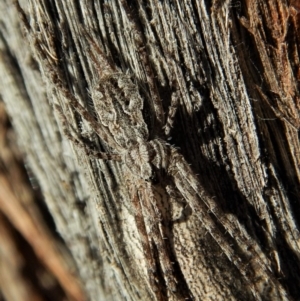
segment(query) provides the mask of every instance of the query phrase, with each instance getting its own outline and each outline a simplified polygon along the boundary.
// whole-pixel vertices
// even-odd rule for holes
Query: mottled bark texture
[[[72,300],[80,301],[84,300],[84,295],[79,283],[74,276],[76,270],[69,254],[55,233],[55,226],[42,201],[42,197],[34,177],[30,176],[31,172],[27,164],[27,173],[21,153],[17,146],[15,133],[14,133],[5,111],[3,102],[0,102],[0,300],[28,301],[37,300],[55,300],[60,301]]]
[[[54,0],[20,1],[15,7],[13,1],[0,0],[1,93],[29,164],[39,183],[47,205],[57,228],[74,258],[84,288],[90,300],[300,300],[299,172],[299,40],[300,8],[297,1],[273,0],[210,1],[206,0],[160,0],[58,1]],[[130,130],[121,127],[120,111],[108,112],[102,105],[128,99],[131,85],[142,101],[142,116],[137,119],[137,128],[144,122],[153,148],[164,145],[160,159],[156,148],[150,154],[152,177],[138,181],[114,146],[123,130],[125,139]],[[182,164],[168,163],[171,148],[166,142],[178,149]],[[96,135],[86,114],[99,124],[103,135]],[[117,159],[122,161],[96,159],[90,155],[96,152],[109,153],[107,159]],[[79,103],[87,110],[83,114],[74,103]],[[147,204],[147,191],[154,195]],[[157,233],[163,235],[164,244],[160,243]],[[171,259],[171,271],[164,268]],[[180,169],[186,162],[190,164],[190,168]]]

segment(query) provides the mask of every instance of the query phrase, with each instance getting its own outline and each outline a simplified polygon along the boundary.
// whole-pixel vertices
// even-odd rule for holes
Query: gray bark
[[[18,135],[20,144],[43,192],[46,203],[60,233],[74,258],[81,280],[89,300],[239,300],[300,300],[299,287],[300,283],[299,191],[299,112],[298,9],[296,5],[287,1],[232,1],[208,3],[210,1],[123,1],[19,1],[25,13],[23,17],[10,0],[2,0],[0,4],[1,94]],[[255,246],[244,252],[240,241],[226,232],[222,224],[210,213],[224,239],[231,245],[241,262],[237,265],[230,261],[224,252],[181,195],[165,200],[165,188],[156,183],[157,190],[162,189],[163,225],[168,231],[167,241],[178,283],[176,292],[170,292],[165,282],[159,259],[160,249],[155,249],[157,270],[155,274],[159,295],[151,287],[134,208],[128,184],[128,174],[124,174],[124,163],[91,158],[85,151],[67,139],[63,132],[62,123],[52,104],[60,104],[69,123],[87,144],[92,143],[97,150],[114,153],[110,145],[105,144],[66,100],[63,89],[68,89],[92,115],[96,116],[95,104],[91,98],[92,90],[105,66],[100,64],[96,68],[91,52],[94,47],[84,34],[90,34],[115,68],[132,77],[144,101],[143,114],[151,139],[160,138],[177,147],[198,178],[207,195],[215,200],[227,219],[237,218],[239,225],[251,238]],[[178,107],[169,137],[162,133],[173,94],[178,96]],[[256,246],[260,249],[259,261],[254,265],[252,260]],[[55,73],[64,80],[63,87],[53,78]],[[261,260],[268,270],[260,268]]]

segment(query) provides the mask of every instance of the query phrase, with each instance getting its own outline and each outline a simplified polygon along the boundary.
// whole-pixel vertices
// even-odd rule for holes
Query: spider
[[[282,287],[269,268],[269,262],[255,240],[251,238],[235,216],[225,213],[215,199],[208,195],[195,174],[183,156],[177,149],[167,143],[165,137],[150,139],[147,125],[142,114],[144,104],[144,100],[141,96],[137,85],[130,77],[112,65],[97,44],[88,34],[86,35],[92,47],[89,53],[99,77],[90,92],[97,115],[96,119],[79,101],[78,97],[71,93],[61,77],[58,62],[48,63],[53,60],[56,56],[45,50],[41,41],[33,33],[23,11],[18,7],[19,11],[37,52],[41,57],[44,66],[47,70],[55,87],[64,96],[64,100],[83,118],[96,133],[104,143],[115,151],[112,153],[98,152],[85,143],[70,125],[60,105],[54,105],[60,116],[64,133],[72,142],[83,149],[88,155],[99,159],[119,161],[123,163],[125,172],[131,180],[127,180],[133,206],[136,223],[140,236],[151,287],[158,299],[162,299],[157,289],[155,276],[156,267],[153,243],[158,251],[159,260],[165,282],[170,292],[176,291],[178,285],[162,229],[161,214],[157,201],[155,185],[152,178],[158,170],[169,179],[172,189],[165,189],[167,194],[174,189],[186,202],[201,222],[203,226],[216,242],[227,257],[237,268],[248,283],[256,300],[261,300],[260,296],[261,290],[259,281],[271,281],[275,287]],[[165,127],[166,134],[170,131],[176,110],[178,98],[178,93],[173,93],[169,113]],[[222,227],[231,235],[243,254],[243,260],[233,248],[222,231]],[[255,277],[251,279],[248,275],[248,265],[255,273]]]
[[[248,264],[262,276],[269,277],[279,285],[266,264],[267,260],[257,244],[240,224],[235,216],[224,213],[217,201],[206,193],[205,189],[185,159],[176,148],[167,143],[164,139],[157,138],[150,140],[147,126],[142,114],[144,101],[140,94],[137,86],[131,78],[111,65],[101,50],[93,39],[87,35],[92,46],[90,54],[99,75],[99,83],[91,90],[91,95],[97,114],[97,120],[86,110],[72,94],[61,85],[61,89],[68,103],[87,121],[90,126],[107,145],[114,149],[114,153],[105,153],[96,151],[80,140],[77,134],[72,134],[65,116],[59,106],[55,106],[61,117],[63,124],[64,131],[68,138],[84,150],[90,156],[101,159],[120,161],[124,163],[125,171],[131,180],[127,181],[135,213],[135,218],[142,244],[151,286],[155,292],[155,281],[154,274],[156,269],[152,241],[154,242],[159,252],[159,260],[167,286],[171,292],[176,291],[177,282],[174,273],[171,260],[168,254],[160,220],[161,213],[157,204],[153,177],[155,170],[162,171],[171,179],[173,189],[177,190],[194,212],[208,232],[214,239],[231,262],[233,262],[250,285],[252,292],[256,299],[260,301],[259,290],[248,276]],[[222,226],[236,241],[244,254],[249,258],[247,266],[236,253],[210,214],[215,216],[217,220]],[[164,131],[169,132],[176,109],[177,98],[175,92],[172,98],[169,113]]]

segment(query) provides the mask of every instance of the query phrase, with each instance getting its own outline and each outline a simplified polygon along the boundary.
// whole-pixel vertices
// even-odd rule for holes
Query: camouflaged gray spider
[[[154,291],[156,286],[154,276],[156,268],[154,252],[151,241],[155,243],[159,251],[160,263],[168,288],[172,291],[176,291],[176,279],[173,273],[172,262],[168,254],[164,236],[160,229],[160,213],[155,201],[155,193],[152,186],[153,168],[168,170],[174,168],[169,156],[175,149],[169,147],[167,143],[159,139],[149,140],[148,128],[142,116],[143,102],[136,86],[129,77],[120,72],[114,72],[110,69],[109,73],[103,73],[99,80],[101,84],[90,92],[94,103],[97,114],[98,120],[94,119],[78,101],[65,90],[64,93],[71,106],[87,121],[90,126],[108,146],[114,149],[114,153],[105,153],[96,151],[85,144],[74,132],[69,126],[60,106],[55,106],[61,117],[64,131],[67,137],[86,152],[89,156],[101,159],[120,161],[125,165],[125,173],[131,177],[129,188],[134,209],[135,217],[141,240],[151,286]],[[150,215],[145,218],[145,214]],[[171,158],[175,159],[176,155]]]
[[[69,123],[60,106],[54,105],[61,117],[63,129],[67,137],[74,143],[85,150],[88,155],[100,159],[121,161],[131,179],[127,181],[131,195],[132,203],[135,209],[135,219],[140,236],[151,286],[158,299],[161,299],[159,294],[154,276],[156,269],[155,254],[152,241],[157,247],[160,264],[165,281],[170,291],[175,291],[177,287],[176,279],[161,228],[161,214],[157,202],[154,184],[152,178],[155,169],[161,171],[171,182],[170,190],[165,186],[166,193],[176,191],[175,195],[181,195],[201,222],[203,226],[216,242],[227,257],[237,268],[248,283],[256,301],[260,299],[264,284],[273,283],[272,287],[284,292],[281,285],[270,269],[270,263],[255,240],[251,238],[235,216],[224,212],[216,200],[207,194],[201,183],[179,151],[161,139],[149,139],[148,129],[142,114],[144,100],[140,95],[137,86],[127,75],[113,67],[93,40],[87,36],[94,50],[89,52],[99,75],[96,83],[91,90],[91,95],[97,114],[97,118],[90,114],[69,89],[62,79],[62,70],[56,58],[47,48],[48,43],[43,43],[36,32],[31,27],[24,12],[16,1],[16,6],[31,41],[41,60],[41,64],[49,76],[55,89],[63,96],[68,105],[75,109],[97,134],[101,140],[113,149],[113,153],[98,152],[88,146],[75,131]],[[178,95],[173,94],[165,129],[166,133],[170,130],[176,109]],[[231,245],[234,240],[243,258],[236,253]],[[227,239],[224,230],[233,238],[230,243]],[[286,295],[281,294],[279,300],[289,300]],[[249,266],[254,274],[249,278]],[[50,31],[49,39],[54,39],[54,35]],[[154,85],[149,84],[150,91]],[[45,28],[44,33],[49,33]],[[170,193],[170,200],[173,198]]]
[[[256,242],[247,233],[235,216],[224,213],[216,200],[208,195],[189,165],[177,149],[170,145],[162,139],[149,139],[148,129],[142,114],[144,101],[140,94],[137,86],[131,78],[111,65],[105,56],[92,40],[93,48],[90,54],[99,75],[98,82],[90,91],[97,115],[97,119],[86,110],[72,93],[56,78],[55,83],[65,97],[66,101],[76,110],[97,134],[103,142],[113,149],[113,153],[98,152],[91,148],[80,139],[78,135],[73,133],[64,114],[59,106],[55,105],[61,117],[64,131],[70,140],[85,150],[88,155],[100,159],[120,161],[124,163],[126,175],[130,175],[128,184],[134,210],[135,218],[143,249],[150,283],[154,293],[156,289],[156,281],[154,275],[156,270],[155,257],[152,242],[156,245],[159,255],[159,259],[166,284],[170,291],[176,291],[177,283],[172,264],[161,228],[160,211],[156,201],[155,190],[152,182],[154,170],[163,171],[172,182],[172,188],[177,190],[200,220],[207,231],[214,239],[231,262],[233,262],[250,286],[256,300],[260,300],[259,284],[249,278],[249,266],[258,273],[261,279],[270,279],[275,285],[280,285],[269,269],[268,260]],[[220,229],[220,225],[232,236],[247,259],[247,261],[241,259],[234,250]],[[172,125],[172,119],[176,111],[176,94],[173,94],[171,103],[169,116],[166,123],[166,132]],[[213,220],[211,214],[215,216],[218,223]]]

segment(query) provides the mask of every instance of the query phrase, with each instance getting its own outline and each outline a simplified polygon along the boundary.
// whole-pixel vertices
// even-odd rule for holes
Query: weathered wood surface
[[[47,204],[59,231],[73,255],[85,289],[91,300],[149,300],[158,298],[176,300],[299,300],[299,269],[300,241],[298,228],[300,216],[299,207],[299,8],[296,1],[206,1],[67,1],[19,1],[25,12],[23,20],[11,1],[2,0],[0,4],[1,17],[1,59],[0,63],[1,94],[19,137],[19,141],[30,165],[39,182]],[[94,115],[95,104],[90,96],[99,78],[90,50],[93,46],[85,36],[85,31],[90,34],[109,59],[112,65],[133,78],[144,101],[143,113],[151,139],[159,137],[179,148],[185,159],[192,167],[206,193],[214,199],[222,210],[225,219],[238,218],[238,225],[252,238],[253,246],[246,251],[242,242],[228,234],[220,222],[210,213],[227,243],[231,245],[241,262],[237,265],[233,264],[180,195],[161,201],[165,207],[164,225],[169,231],[167,239],[178,283],[177,291],[173,293],[166,287],[158,258],[162,250],[157,250],[157,270],[155,274],[160,294],[154,292],[150,285],[142,245],[134,216],[135,211],[125,178],[123,164],[90,158],[84,151],[66,139],[57,113],[52,104],[59,104],[73,127],[87,141],[93,141],[98,150],[115,152],[100,139],[67,101],[59,81],[55,81],[54,72],[64,80],[63,85]],[[173,93],[179,95],[178,108],[169,138],[162,131]]]
[[[65,300],[81,301],[85,299],[84,294],[76,275],[76,270],[69,254],[55,232],[55,226],[44,205],[40,191],[34,180],[30,184],[30,170],[28,166],[26,171],[22,155],[17,145],[16,137],[4,108],[4,104],[0,101],[0,300],[28,301],[37,300]]]

